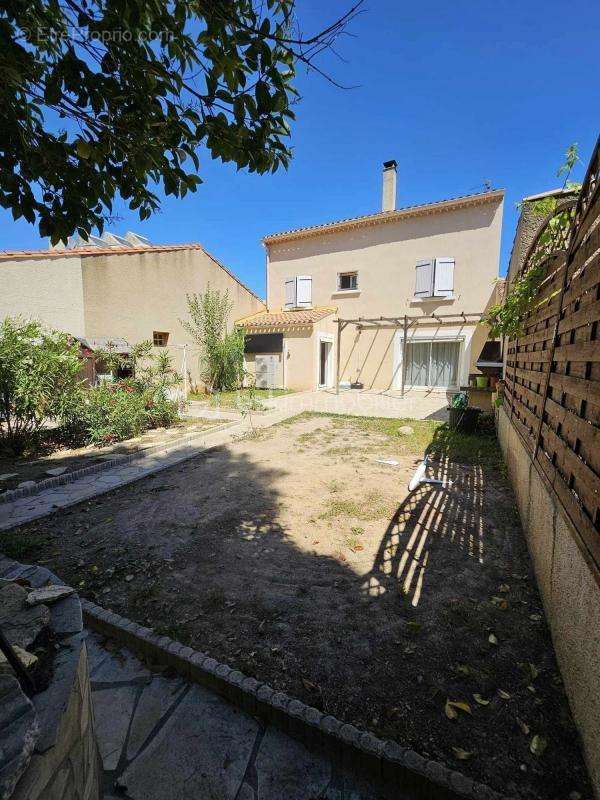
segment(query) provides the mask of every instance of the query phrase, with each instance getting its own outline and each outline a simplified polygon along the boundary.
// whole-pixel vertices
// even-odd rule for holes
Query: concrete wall
[[[77,336],[83,336],[85,329],[81,259],[77,256],[57,258],[49,258],[42,256],[30,259],[6,260],[0,255],[0,321],[8,316],[21,316],[39,320],[49,327],[67,331]]]
[[[600,587],[576,543],[575,536],[560,507],[546,488],[505,411],[501,407],[498,419],[498,435],[511,479],[551,632],[556,653],[575,721],[582,737],[587,764],[596,795],[600,798]]]
[[[483,312],[492,296],[498,272],[503,203],[501,197],[485,203],[378,224],[268,243],[268,306],[272,311],[284,307],[284,280],[295,275],[310,275],[312,279],[312,301],[314,306],[336,306],[338,317],[347,318],[409,315],[417,316],[463,312]],[[361,380],[368,388],[385,389],[392,385],[394,330],[365,331],[357,338],[353,329],[346,328],[342,343],[343,380]],[[415,265],[419,260],[443,256],[454,257],[454,298],[415,299]],[[337,292],[337,274],[357,270],[359,287],[358,292]],[[473,363],[480,351],[473,347],[467,371],[476,371]],[[488,332],[482,327],[477,333],[478,342],[482,347]]]
[[[193,382],[198,380],[198,354],[191,338],[182,327],[180,320],[188,318],[186,294],[205,292],[209,282],[212,289],[228,290],[233,306],[230,323],[240,317],[254,313],[264,308],[264,304],[203,251],[198,249],[165,252],[127,253],[82,257],[84,305],[86,310],[85,331],[87,336],[121,336],[132,344],[148,339],[152,340],[153,331],[169,332],[169,345],[190,344],[188,367]],[[181,371],[181,350],[172,347],[173,366]]]

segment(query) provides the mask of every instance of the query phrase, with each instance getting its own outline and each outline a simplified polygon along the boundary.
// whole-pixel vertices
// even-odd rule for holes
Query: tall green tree
[[[238,328],[228,331],[228,321],[233,305],[230,300],[228,291],[212,290],[209,284],[204,293],[187,295],[189,319],[179,321],[198,346],[200,375],[201,379],[210,391],[225,391],[240,388],[244,378],[244,332]]]
[[[293,82],[298,62],[321,71],[314,61],[322,50],[331,46],[357,12],[358,5],[313,36],[302,35],[295,14],[295,0],[8,0],[0,5],[0,108],[0,204],[35,225],[56,244],[76,231],[85,238],[93,229],[101,230],[112,212],[113,200],[119,194],[144,220],[160,207],[158,185],[169,195],[182,197],[201,183],[198,150],[203,145],[213,157],[262,174],[288,165],[291,155],[288,143],[296,93]]]

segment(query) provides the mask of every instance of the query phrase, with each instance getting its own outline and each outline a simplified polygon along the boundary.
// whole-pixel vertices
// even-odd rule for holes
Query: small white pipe
[[[429,461],[429,457],[425,455],[425,458],[417,468],[410,482],[408,487],[411,492],[417,489],[420,485],[425,484],[439,486],[442,488],[446,488],[452,485],[452,481],[446,481],[430,478],[426,476]]]

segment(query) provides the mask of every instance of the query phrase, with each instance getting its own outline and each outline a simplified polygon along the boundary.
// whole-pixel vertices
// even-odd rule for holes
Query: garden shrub
[[[71,337],[64,333],[44,328],[39,322],[15,318],[5,318],[0,325],[0,444],[17,456],[36,446],[44,423],[51,419],[63,416],[75,403],[80,393],[80,372],[81,366],[78,343]]]
[[[81,391],[75,402],[69,405],[63,416],[63,424],[66,437],[71,444],[93,444],[101,446],[136,437],[148,429],[171,426],[179,419],[179,403],[167,397],[168,389],[181,380],[171,367],[168,354],[162,353],[155,358],[143,342],[129,358],[135,364],[136,370],[134,377],[112,382],[105,382],[90,389]],[[119,358],[107,360],[115,374],[118,370]]]

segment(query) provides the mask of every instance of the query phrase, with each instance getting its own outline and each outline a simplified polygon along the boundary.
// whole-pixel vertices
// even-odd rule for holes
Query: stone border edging
[[[382,740],[372,734],[324,713],[235,670],[202,652],[196,651],[168,637],[154,634],[152,630],[81,598],[84,622],[97,632],[120,641],[124,646],[143,657],[151,657],[154,663],[171,667],[187,679],[202,685],[249,713],[277,726],[290,735],[308,744],[326,747],[355,767],[358,758],[361,765],[385,780],[398,781],[403,792],[408,790],[416,798],[427,800],[508,800],[505,796],[438,762],[425,759],[417,753],[390,740]]]
[[[39,481],[35,486],[11,489],[0,494],[0,504],[7,503],[40,493],[46,489],[73,483],[83,477],[102,472],[117,466],[121,466],[140,459],[147,455],[158,452],[162,450],[167,451],[182,444],[191,442],[203,435],[223,430],[234,425],[237,421],[231,421],[211,427],[194,435],[183,436],[168,443],[163,442],[135,452],[77,469],[59,476],[51,477]]]

